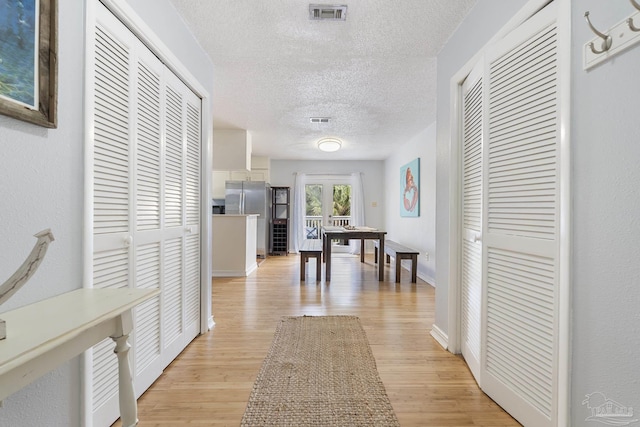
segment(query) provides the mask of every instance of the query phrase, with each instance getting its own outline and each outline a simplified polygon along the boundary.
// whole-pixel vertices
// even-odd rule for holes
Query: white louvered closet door
[[[129,341],[132,346],[130,356],[136,396],[140,396],[160,375],[162,371],[189,343],[199,333],[200,313],[200,251],[201,103],[199,98],[169,70],[115,17],[96,0],[94,47],[89,56],[93,64],[92,87],[92,105],[94,128],[92,152],[94,222],[93,227],[94,248],[92,274],[94,287],[132,287],[161,289],[160,295],[134,308],[134,330]],[[94,426],[109,426],[119,417],[117,360],[113,353],[114,343],[109,339],[93,347],[87,375],[91,397],[90,410]]]
[[[466,79],[462,87],[462,207],[463,213],[462,217],[461,310],[461,352],[477,382],[480,384],[480,358],[481,312],[482,290],[481,286],[482,276],[482,245],[481,241],[482,213],[482,169],[483,115],[483,61],[480,61]]]
[[[200,256],[201,251],[200,244],[200,234],[201,226],[200,217],[201,205],[200,201],[202,169],[201,142],[201,115],[202,105],[201,100],[189,90],[186,95],[186,144],[185,167],[185,219],[186,225],[185,248],[185,268],[184,315],[186,328],[185,339],[189,342],[200,332]]]
[[[93,153],[93,288],[130,288],[132,281],[132,216],[133,184],[131,180],[133,159],[131,132],[135,117],[132,99],[135,86],[131,72],[134,62],[134,41],[131,34],[113,31],[120,24],[112,14],[101,16],[100,22],[96,23],[94,42],[93,106],[94,126]],[[118,387],[117,360],[113,354],[114,345],[112,339],[105,339],[91,350],[91,410],[94,425],[108,425],[114,421],[113,414],[118,414]]]
[[[486,310],[484,314],[482,389],[524,425],[540,427],[557,425],[558,375],[558,268],[560,244],[559,233],[559,182],[560,136],[558,102],[558,61],[557,9],[553,2],[488,51],[488,111],[487,148],[484,154],[483,266]]]
[[[166,367],[199,332],[199,304],[200,250],[199,243],[200,221],[200,115],[201,107],[200,100],[173,73],[166,73],[165,78],[164,95],[165,99],[164,110],[165,156],[164,207],[165,238],[164,243],[164,286],[162,291],[163,305],[163,358]]]
[[[163,247],[162,197],[163,177],[162,117],[162,83],[164,67],[158,59],[136,39],[135,66],[132,70],[136,84],[134,140],[134,216],[132,220],[134,227],[133,237],[135,260],[133,267],[134,287],[148,289],[158,289],[162,287]],[[131,337],[135,391],[137,396],[141,395],[161,374],[164,367],[161,355],[162,326],[161,296],[157,296],[134,309],[134,331]]]

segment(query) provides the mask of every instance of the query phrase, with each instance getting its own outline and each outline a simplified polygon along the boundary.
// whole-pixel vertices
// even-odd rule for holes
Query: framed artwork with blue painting
[[[400,215],[403,217],[419,217],[420,213],[420,195],[419,191],[420,175],[420,159],[418,158],[401,167],[400,172]]]
[[[0,0],[0,113],[15,118],[55,129],[57,122],[57,0]]]

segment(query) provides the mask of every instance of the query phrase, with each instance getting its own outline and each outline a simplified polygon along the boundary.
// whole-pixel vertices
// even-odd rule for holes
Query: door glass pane
[[[351,213],[351,186],[346,184],[333,184],[333,198],[332,203],[333,207],[332,212],[333,225],[338,226],[343,226],[350,225],[351,219],[350,217]],[[349,240],[333,240],[331,244],[335,247],[341,247],[346,248],[349,244]]]
[[[351,207],[351,186],[344,184],[337,184],[333,186],[333,224],[337,226],[350,225]]]
[[[320,229],[322,225],[322,217],[323,213],[322,206],[322,191],[323,187],[322,184],[307,184],[305,187],[306,206],[305,211],[305,239],[320,239]]]

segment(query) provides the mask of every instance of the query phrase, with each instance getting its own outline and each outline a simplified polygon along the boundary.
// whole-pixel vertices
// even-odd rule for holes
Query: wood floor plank
[[[386,268],[384,282],[378,282],[376,267],[370,254],[363,265],[358,257],[333,254],[331,283],[315,282],[315,263],[307,263],[307,281],[299,281],[299,259],[296,255],[269,257],[249,278],[215,278],[212,283],[212,309],[216,325],[213,330],[195,339],[138,401],[140,427],[211,426],[239,426],[253,384],[271,343],[280,316],[321,315],[353,315],[358,316],[370,342],[379,373],[402,426],[476,426],[507,427],[520,425],[479,389],[462,359],[442,349],[429,333],[434,320],[435,298],[434,288],[422,281],[412,285],[408,274],[403,275],[401,283],[396,284],[393,268]]]

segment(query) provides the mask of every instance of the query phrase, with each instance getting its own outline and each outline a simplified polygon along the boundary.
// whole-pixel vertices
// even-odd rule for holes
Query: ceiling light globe
[[[333,152],[337,151],[341,148],[342,144],[343,143],[339,140],[334,138],[327,138],[320,140],[318,143],[318,147],[321,151],[328,152]]]

